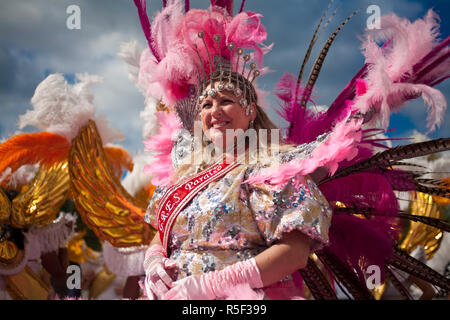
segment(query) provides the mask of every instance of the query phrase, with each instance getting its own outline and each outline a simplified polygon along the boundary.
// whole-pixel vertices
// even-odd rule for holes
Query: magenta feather
[[[348,262],[357,272],[361,281],[365,282],[364,276],[368,266],[375,265],[380,267],[382,279],[384,278],[384,267],[387,262],[393,255],[393,240],[397,230],[396,225],[392,222],[380,221],[376,219],[366,219],[344,214],[333,214],[329,233],[329,241],[330,239],[329,249],[342,260]]]
[[[373,208],[373,214],[380,213],[384,216],[394,216],[399,212],[398,201],[387,178],[380,174],[365,172],[360,172],[344,177],[332,180],[321,185],[320,189],[329,202],[339,201],[343,203],[348,207],[365,208]]]
[[[286,138],[290,143],[299,144],[311,142],[319,135],[325,132],[328,127],[324,125],[323,119],[323,115],[319,115],[308,109],[303,107],[299,98],[295,101],[296,90],[298,90],[298,97],[302,96],[305,89],[302,85],[297,86],[297,80],[295,76],[286,72],[277,83],[275,95],[279,98],[281,110],[277,113],[289,123],[292,124],[291,130]],[[308,101],[314,103],[311,99]]]
[[[135,5],[137,8],[140,21],[142,29],[146,37],[149,47],[157,61],[158,61],[159,63],[160,59],[155,49],[152,37],[151,26],[146,10],[146,1],[144,0],[134,0]]]
[[[339,108],[343,105],[345,100],[352,100],[355,96],[356,91],[355,90],[356,84],[358,79],[361,79],[365,77],[367,73],[368,66],[366,63],[350,81],[330,106],[328,110],[327,109],[328,118],[334,118],[333,114],[334,115]]]

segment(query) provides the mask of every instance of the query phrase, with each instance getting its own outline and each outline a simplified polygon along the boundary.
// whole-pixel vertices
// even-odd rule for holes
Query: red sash
[[[161,199],[159,209],[157,213],[158,228],[163,246],[167,252],[170,232],[174,222],[179,214],[195,195],[210,183],[236,168],[239,164],[236,162],[230,163],[232,164],[217,161],[208,167],[187,180],[173,186],[168,189]]]

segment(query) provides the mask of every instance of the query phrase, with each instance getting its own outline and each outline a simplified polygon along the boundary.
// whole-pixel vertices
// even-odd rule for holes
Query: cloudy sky
[[[112,125],[120,129],[126,137],[120,144],[133,154],[143,149],[141,132],[143,123],[138,114],[144,107],[144,98],[128,77],[126,65],[116,56],[121,43],[136,40],[144,47],[146,43],[140,26],[133,0],[0,0],[0,137],[7,137],[18,130],[17,123],[18,116],[25,113],[31,107],[29,102],[37,85],[51,73],[63,73],[69,82],[73,80],[76,73],[96,74],[105,78],[104,84],[96,84],[93,90],[99,114],[106,114]],[[316,52],[340,21],[356,9],[361,8],[361,12],[346,26],[337,38],[328,55],[316,86],[316,104],[329,105],[363,64],[363,58],[360,52],[358,36],[362,34],[369,16],[365,11],[369,5],[378,5],[382,14],[394,13],[411,20],[423,17],[429,8],[433,8],[442,17],[441,32],[443,39],[450,34],[450,13],[447,0],[336,0],[332,8],[340,7],[337,15],[316,45]],[[269,92],[273,89],[276,82],[285,72],[298,73],[298,69],[316,24],[329,0],[247,0],[245,9],[262,13],[264,22],[269,34],[267,44],[274,43],[274,48],[266,57],[265,62],[274,72],[259,80],[260,85]],[[394,136],[408,137],[414,129],[426,133],[425,121],[426,109],[421,99],[407,105],[402,112],[392,117],[391,127],[396,129]],[[69,5],[78,5],[81,10],[81,30],[69,30],[66,26],[67,15],[66,10]],[[450,114],[447,110],[446,119],[440,129],[431,134],[431,138],[450,136]],[[161,8],[162,1],[153,0],[148,2],[148,12],[151,17]],[[191,8],[206,8],[209,4],[208,0],[191,1]],[[450,98],[450,80],[438,86],[446,97]],[[23,131],[32,132],[36,128],[28,127]],[[235,4],[236,10],[242,2],[236,0]],[[274,103],[273,97],[268,101]]]

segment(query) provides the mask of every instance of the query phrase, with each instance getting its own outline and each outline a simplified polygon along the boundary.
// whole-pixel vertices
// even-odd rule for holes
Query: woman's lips
[[[223,129],[227,127],[230,122],[228,121],[219,121],[211,123],[211,129]]]

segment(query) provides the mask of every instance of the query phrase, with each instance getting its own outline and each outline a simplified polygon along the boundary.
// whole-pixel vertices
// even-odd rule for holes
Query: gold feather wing
[[[111,168],[104,151],[102,142],[94,121],[90,120],[87,126],[83,127],[72,141],[72,145],[69,160],[69,170],[71,181],[71,188],[75,204],[83,220],[95,233],[100,239],[109,241],[114,247],[129,247],[147,244],[153,237],[156,231],[144,222],[146,203],[130,195],[123,187]]]
[[[10,217],[11,211],[11,204],[9,199],[5,192],[3,191],[1,187],[0,188],[0,225],[8,222]]]
[[[47,225],[57,218],[61,207],[68,198],[70,191],[70,187],[67,161],[63,161],[55,164],[49,168],[41,167],[32,181],[28,185],[23,186],[18,196],[15,197],[12,202],[12,210],[10,218],[11,225],[16,228],[27,228],[33,225],[41,227]]]

